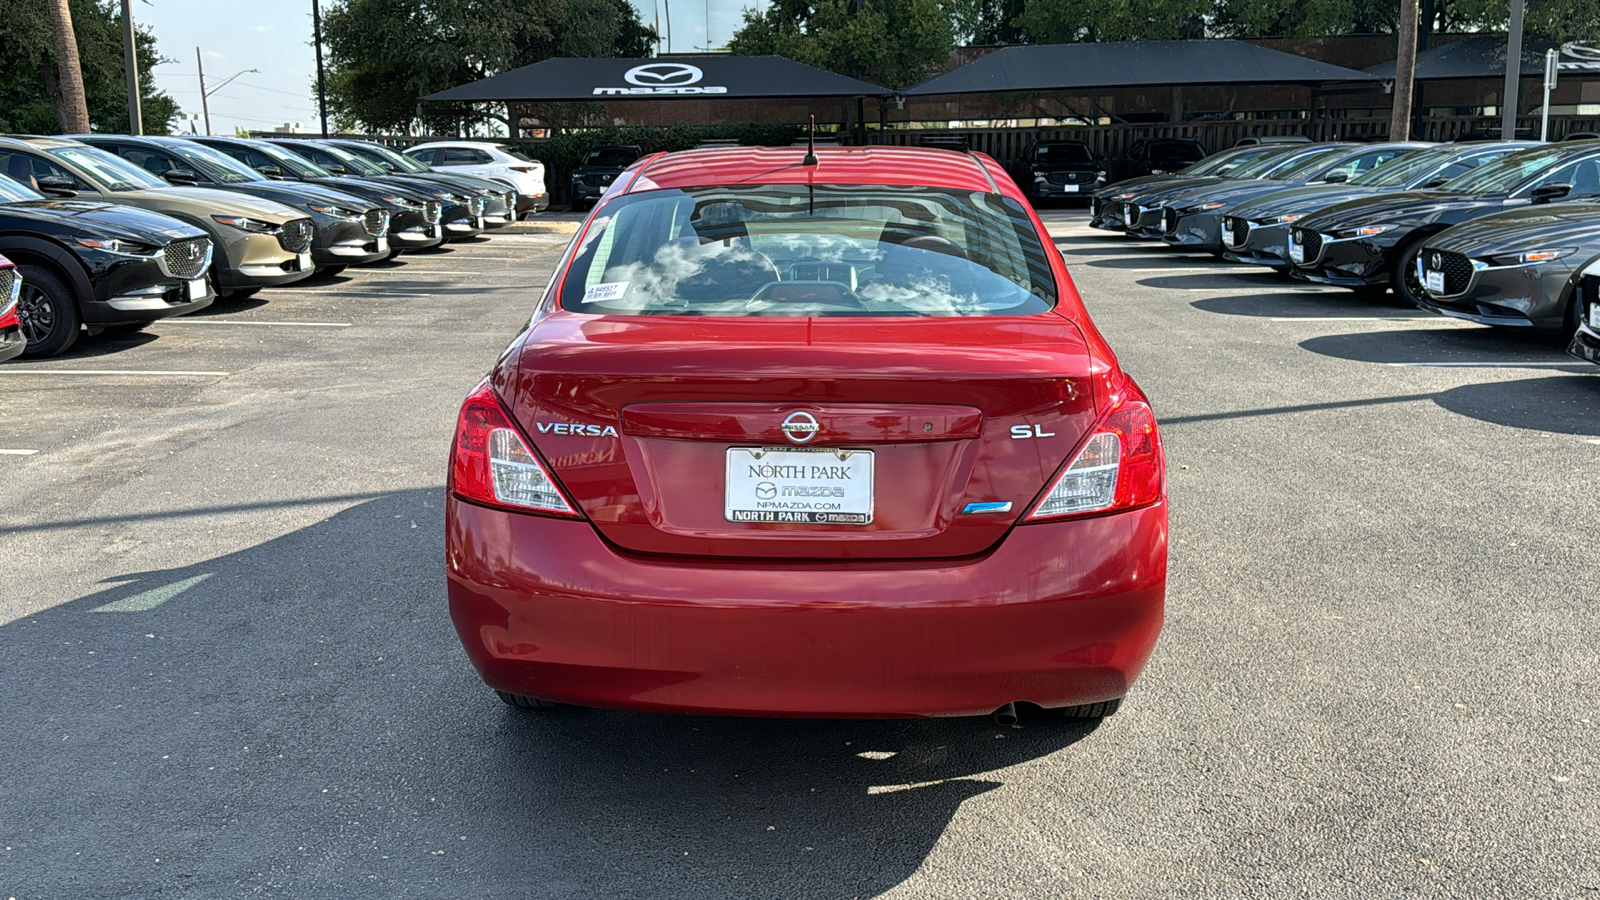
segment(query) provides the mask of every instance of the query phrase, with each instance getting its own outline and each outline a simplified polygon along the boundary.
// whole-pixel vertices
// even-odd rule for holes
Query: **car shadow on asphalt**
[[[1461,322],[1461,328],[1403,328],[1318,336],[1302,341],[1299,347],[1326,356],[1354,361],[1394,365],[1482,363],[1488,365],[1540,364],[1567,365],[1579,370],[1593,370],[1595,366],[1565,355],[1565,341],[1550,333],[1476,326]]]
[[[1269,269],[1263,268],[1259,271],[1238,270],[1229,272],[1175,274],[1171,275],[1155,275],[1137,280],[1136,284],[1142,287],[1173,290],[1233,290],[1258,292],[1280,296],[1288,294],[1315,294],[1320,292],[1283,278]]]
[[[918,870],[966,799],[1003,786],[998,770],[1048,756],[1090,735],[1094,726],[1035,714],[1011,729],[984,719],[869,721],[730,719],[572,709],[531,712],[505,707],[476,679],[449,622],[444,601],[441,490],[429,488],[378,497],[249,548],[188,566],[112,575],[85,597],[0,627],[0,678],[8,686],[0,717],[1,846],[0,883],[17,896],[228,896],[262,891],[285,896],[398,897],[868,897],[890,890]],[[210,529],[200,509],[171,514]]]
[[[184,315],[183,318],[204,318],[216,316],[226,316],[260,308],[270,303],[269,299],[259,296],[240,299],[221,299],[202,309]]]
[[[1365,295],[1349,291],[1281,291],[1210,297],[1191,302],[1190,306],[1200,311],[1233,316],[1281,318],[1341,318],[1364,319],[1387,316],[1402,320],[1412,318],[1443,319],[1437,315],[1406,304],[1390,294],[1378,295]]]

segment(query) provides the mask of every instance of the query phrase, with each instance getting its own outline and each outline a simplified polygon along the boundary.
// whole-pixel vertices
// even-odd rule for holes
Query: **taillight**
[[[501,406],[488,383],[484,382],[466,399],[459,414],[451,470],[451,488],[459,497],[479,503],[523,511],[532,511],[573,516],[577,514]]]
[[[539,171],[538,167],[522,166],[512,166],[508,167],[513,171],[521,173],[531,173]]]
[[[1132,509],[1161,501],[1164,490],[1164,467],[1159,433],[1153,412],[1147,402],[1125,394],[1101,421],[1081,448],[1026,519],[1030,521]]]

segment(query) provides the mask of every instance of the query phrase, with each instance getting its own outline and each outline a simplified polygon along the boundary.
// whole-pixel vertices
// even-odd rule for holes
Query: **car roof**
[[[998,164],[981,155],[926,147],[818,147],[816,167],[801,164],[806,148],[729,147],[658,154],[636,164],[637,177],[630,189],[705,187],[731,185],[828,183],[832,184],[875,184],[931,186],[988,192],[999,192],[988,168],[1003,172]]]
[[[26,135],[11,135],[0,137],[0,141],[6,142],[14,146],[19,144],[37,148],[47,149],[69,147],[80,147],[88,145],[76,140],[63,138]]]
[[[486,147],[495,148],[501,144],[509,142],[510,139],[498,139],[496,140],[460,140],[434,141],[417,144],[407,148],[408,150],[438,147],[459,147],[463,146],[472,147]]]

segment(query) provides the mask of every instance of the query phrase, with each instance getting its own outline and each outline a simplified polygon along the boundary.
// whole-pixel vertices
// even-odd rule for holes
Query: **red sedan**
[[[571,243],[532,321],[461,409],[448,482],[446,549],[450,614],[474,666],[507,703],[742,715],[858,717],[982,715],[1023,702],[1085,718],[1112,713],[1148,660],[1163,620],[1168,519],[1163,455],[1152,408],[1092,324],[1058,252],[1005,170],[983,154],[905,148],[833,149],[723,148],[644,157],[617,179]]]
[[[17,309],[22,281],[20,273],[6,256],[0,256],[0,361],[9,360],[21,354],[26,347],[26,338],[22,333]]]

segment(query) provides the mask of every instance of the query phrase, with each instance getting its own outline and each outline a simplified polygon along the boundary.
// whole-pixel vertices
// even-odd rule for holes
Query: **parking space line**
[[[179,324],[226,325],[276,327],[307,327],[340,328],[351,327],[351,323],[293,321],[241,321],[210,317],[196,318],[180,318],[166,319],[159,324]]]
[[[0,368],[0,375],[73,375],[179,377],[228,377],[233,373],[217,371],[148,370],[110,370],[86,369],[78,370],[38,369],[23,367],[7,366]]]
[[[1278,322],[1360,322],[1383,321],[1428,321],[1454,324],[1458,324],[1438,316],[1378,315],[1372,316],[1289,317],[1269,317],[1267,321]]]
[[[1463,362],[1390,362],[1381,364],[1394,367],[1479,368],[1592,368],[1592,364],[1574,360],[1569,362],[1550,361],[1546,362],[1467,361]]]
[[[28,456],[37,454],[40,451],[32,449],[0,449],[0,455],[23,456]]]

